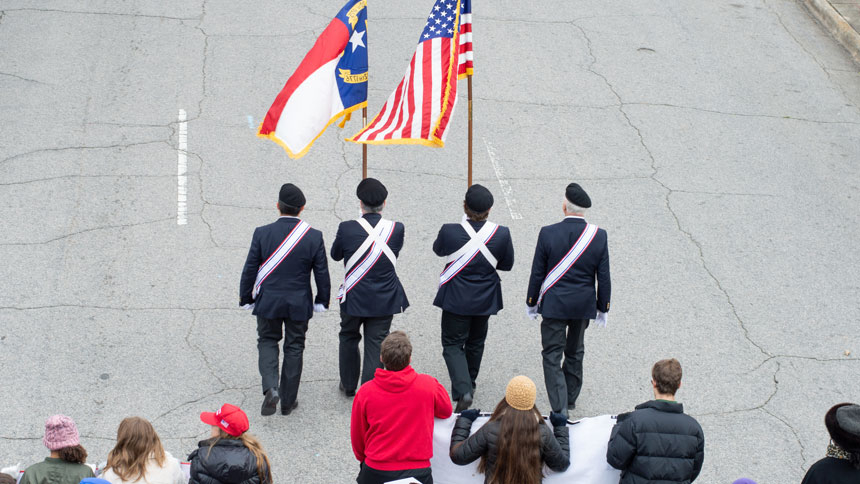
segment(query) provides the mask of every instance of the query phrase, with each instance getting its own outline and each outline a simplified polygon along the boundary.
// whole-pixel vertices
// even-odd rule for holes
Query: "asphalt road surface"
[[[609,232],[614,294],[608,329],[590,328],[586,334],[585,384],[575,417],[623,412],[650,398],[650,365],[659,358],[677,356],[685,370],[679,398],[704,427],[707,444],[701,483],[725,483],[746,475],[764,483],[795,483],[826,450],[823,413],[836,402],[860,401],[860,250],[860,73],[849,57],[795,0],[542,1],[474,1],[475,59],[475,179],[495,192],[492,221],[510,226],[517,252],[514,270],[502,275],[506,309],[492,319],[475,405],[489,411],[503,395],[504,385],[514,374],[526,374],[538,383],[538,408],[549,410],[543,385],[538,324],[524,318],[525,289],[538,228],[560,219],[564,187],[572,180],[584,185],[594,202],[587,218]],[[254,318],[238,308],[238,279],[254,227],[274,220],[277,188],[287,180],[301,186],[309,200],[304,218],[332,243],[338,222],[358,215],[354,189],[361,176],[360,147],[341,140],[361,127],[356,117],[344,130],[330,129],[301,161],[289,160],[278,145],[255,137],[254,130],[290,74],[342,4],[340,0],[146,1],[0,0],[0,394],[0,465],[37,462],[47,455],[41,441],[45,417],[61,412],[76,418],[92,461],[104,461],[121,418],[138,414],[153,421],[168,450],[182,459],[208,431],[196,415],[226,402],[243,405],[272,459],[277,482],[350,482],[359,469],[349,445],[350,402],[337,392],[337,310],[315,316],[310,324],[298,410],[290,417],[261,417]],[[440,224],[459,220],[466,183],[466,111],[462,96],[446,148],[370,147],[370,173],[390,188],[386,216],[406,223],[406,242],[397,268],[413,307],[393,321],[414,339],[414,366],[449,385],[440,347],[439,310],[431,305],[442,264],[430,248]],[[370,4],[370,111],[375,114],[402,76],[432,2],[410,0]],[[180,205],[179,112],[187,112],[187,206]],[[333,285],[342,280],[342,265],[331,262]]]

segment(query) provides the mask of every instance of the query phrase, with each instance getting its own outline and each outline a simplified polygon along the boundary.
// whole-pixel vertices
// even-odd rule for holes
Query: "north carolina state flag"
[[[291,158],[299,158],[305,155],[313,144],[329,126],[343,117],[348,121],[350,113],[367,106],[367,89],[368,71],[366,9],[367,0],[350,0],[330,23],[276,98],[259,129],[258,136],[272,140],[282,146]]]

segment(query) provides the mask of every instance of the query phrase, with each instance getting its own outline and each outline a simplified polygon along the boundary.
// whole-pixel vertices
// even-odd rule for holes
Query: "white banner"
[[[546,478],[542,482],[549,484],[618,484],[621,472],[613,468],[606,462],[607,446],[611,430],[615,422],[615,417],[606,415],[590,418],[586,418],[568,426],[570,434],[570,467],[564,473],[558,473],[545,469]],[[450,440],[457,414],[446,420],[436,419],[434,429],[433,457],[431,461],[434,483],[439,484],[483,484],[484,476],[477,471],[477,461],[469,465],[459,467],[449,459]],[[472,434],[490,419],[482,416],[472,424]]]

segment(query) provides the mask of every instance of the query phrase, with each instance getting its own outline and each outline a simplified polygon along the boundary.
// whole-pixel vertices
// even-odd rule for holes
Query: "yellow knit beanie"
[[[520,375],[511,379],[507,386],[505,399],[510,406],[518,410],[530,410],[534,407],[536,396],[536,387],[533,381],[526,376]]]

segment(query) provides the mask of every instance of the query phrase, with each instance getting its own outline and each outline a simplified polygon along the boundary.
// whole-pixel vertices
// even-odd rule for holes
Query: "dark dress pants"
[[[270,387],[278,390],[282,408],[290,408],[296,399],[301,377],[303,365],[303,353],[305,345],[305,335],[308,328],[308,321],[295,321],[288,319],[268,319],[257,316],[257,323],[258,340],[257,344],[259,355],[258,365],[264,394]],[[278,344],[283,336],[284,340],[283,348],[284,354],[283,363],[280,374],[280,379],[278,374],[279,350]]]
[[[383,484],[402,479],[411,477],[423,484],[433,484],[431,468],[412,469],[399,471],[382,471],[374,469],[362,463],[360,472],[356,480],[357,484]]]
[[[375,317],[357,317],[349,315],[341,310],[341,329],[339,335],[339,366],[341,383],[346,391],[353,391],[357,388],[360,371],[362,384],[373,379],[376,369],[383,367],[380,358],[380,347],[382,342],[389,333],[393,316]],[[364,329],[364,358],[363,369],[361,363],[361,357],[358,345],[362,338],[361,329],[362,325]]]
[[[476,380],[479,372],[487,334],[489,316],[468,316],[460,315],[443,310],[441,324],[441,339],[443,350],[443,355],[449,374],[452,385],[451,393],[453,400],[458,401],[464,394],[474,392]]]
[[[567,320],[548,318],[543,318],[541,325],[542,353],[545,384],[551,406],[553,411],[565,413],[569,405],[574,406],[582,387],[583,377],[584,333],[589,324],[589,319],[575,319]]]

